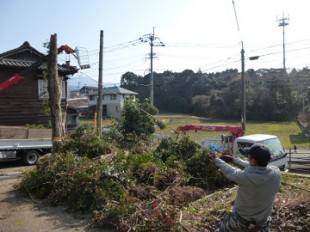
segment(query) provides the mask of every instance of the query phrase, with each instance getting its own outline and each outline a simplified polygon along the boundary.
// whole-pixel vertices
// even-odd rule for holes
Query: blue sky
[[[282,68],[282,28],[278,26],[278,19],[285,17],[289,18],[289,25],[285,27],[286,38],[286,65],[288,69],[294,68],[302,68],[310,65],[310,31],[308,27],[310,20],[310,0],[234,0],[239,26],[238,31],[232,0],[101,0],[0,0],[0,11],[1,32],[0,41],[0,53],[16,48],[26,41],[38,50],[45,53],[44,43],[50,40],[50,34],[57,33],[58,39],[58,45],[67,44],[72,47],[84,47],[88,49],[91,68],[83,70],[74,76],[82,80],[84,76],[98,81],[98,66],[100,29],[104,31],[104,54],[103,83],[118,83],[122,74],[128,71],[141,75],[147,74],[150,70],[150,61],[147,57],[151,46],[147,43],[141,43],[134,46],[129,41],[137,41],[140,37],[153,32],[153,27],[158,40],[164,43],[166,47],[154,47],[154,51],[157,55],[154,61],[154,71],[159,73],[167,70],[180,72],[186,69],[191,69],[196,72],[200,69],[205,72],[223,71],[230,68],[241,68],[240,59],[241,41],[243,41],[246,59],[246,69],[273,68]],[[59,55],[59,64],[67,59],[71,60],[72,64],[76,64],[75,58],[64,55]],[[262,56],[257,61],[249,61],[248,57],[257,55]]]

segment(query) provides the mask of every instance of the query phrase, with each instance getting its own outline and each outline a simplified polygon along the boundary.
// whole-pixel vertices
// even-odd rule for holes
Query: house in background
[[[73,108],[77,110],[80,117],[88,117],[88,99],[86,98],[72,98],[68,99],[68,107],[69,107]]]
[[[24,78],[4,91],[0,92],[0,126],[23,126],[27,124],[42,125],[48,126],[51,119],[50,115],[46,112],[48,95],[47,86],[47,80],[42,76],[46,68],[42,65],[23,77]],[[45,55],[34,48],[30,46],[29,42],[24,42],[20,47],[0,54],[0,83],[2,83],[18,73],[26,69]],[[64,111],[62,112],[67,112],[67,84],[68,76],[77,73],[78,69],[75,67],[63,65],[58,65],[58,72],[59,78],[62,78],[63,82],[61,106]],[[67,128],[71,128],[70,123],[76,124],[77,122],[73,120],[75,114],[70,108],[70,120],[67,120]]]
[[[76,89],[75,87],[73,90],[72,86],[69,85],[69,97],[74,99],[75,98],[86,98],[87,100],[87,95],[93,92],[97,92],[98,88],[99,87],[90,86],[86,86],[86,85],[81,88]]]
[[[111,117],[113,115],[117,116],[120,115],[122,108],[123,108],[125,99],[131,97],[135,99],[137,93],[117,86],[113,87],[104,87],[103,90],[103,113],[102,111],[103,116]],[[89,95],[88,96],[88,103],[89,115],[94,117],[94,113],[96,109],[97,103],[97,99],[98,91],[87,94]]]
[[[85,97],[92,93],[97,92],[98,92],[98,87],[90,86],[83,86],[79,91],[79,95],[80,97],[84,97],[85,95]]]

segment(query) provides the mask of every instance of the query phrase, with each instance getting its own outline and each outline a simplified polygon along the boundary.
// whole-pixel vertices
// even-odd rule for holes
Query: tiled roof
[[[20,60],[9,59],[3,58],[2,60],[0,56],[0,66],[7,67],[28,68],[26,67],[28,67],[34,63],[35,62]],[[58,70],[63,73],[69,74],[73,74],[77,72],[78,71],[76,67],[72,66],[71,65],[69,69],[64,65],[58,65]],[[45,69],[43,65],[39,66],[41,67],[38,67],[39,70],[43,70]]]
[[[92,90],[97,90],[98,88],[99,87],[91,86],[84,86],[79,90],[81,91],[85,89]]]
[[[104,95],[115,94],[123,94],[134,95],[138,95],[138,93],[131,91],[127,89],[120,87],[116,86],[114,87],[104,87],[103,89],[103,93]],[[88,95],[96,95],[98,94],[98,90],[97,92],[93,92]]]
[[[0,64],[1,66],[14,67],[21,67],[25,68],[31,65],[33,62],[24,61],[20,60],[16,60],[3,58],[2,60],[0,57]]]
[[[13,55],[17,53],[19,53],[26,50],[31,51],[31,53],[33,53],[40,57],[44,56],[44,54],[40,52],[31,46],[28,41],[25,41],[20,47],[16,48],[0,54],[0,58],[9,57],[7,56]]]
[[[29,42],[26,41],[19,47],[0,54],[0,67],[7,67],[22,68],[26,68],[33,64],[34,62],[42,57],[46,56],[45,55],[34,48],[30,46]],[[58,69],[60,73],[67,75],[77,73],[78,69],[74,66],[69,66],[71,67],[67,68],[66,65],[58,65]],[[19,59],[19,54],[24,53],[24,52],[28,52],[30,54],[35,55],[35,59],[30,60],[22,59],[24,58]],[[42,65],[37,69],[39,70],[43,70],[46,68]]]

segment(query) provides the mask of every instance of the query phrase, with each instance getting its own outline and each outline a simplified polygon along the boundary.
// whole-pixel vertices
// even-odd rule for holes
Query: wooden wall
[[[33,73],[28,75],[18,83],[5,90],[0,93],[0,126],[8,125],[13,126],[11,125],[18,126],[28,124],[33,124],[37,125],[39,124],[48,125],[50,118],[50,116],[45,113],[43,99],[39,99],[38,84],[38,80],[40,73]],[[0,72],[0,83],[1,83],[13,76],[16,73],[24,69],[9,68],[1,67]],[[61,105],[66,106],[66,100],[63,100]]]

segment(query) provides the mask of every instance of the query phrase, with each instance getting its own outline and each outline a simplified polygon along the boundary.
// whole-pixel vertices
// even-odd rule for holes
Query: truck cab
[[[249,147],[255,143],[259,143],[263,144],[270,149],[272,155],[272,159],[269,163],[269,165],[277,166],[282,171],[286,170],[287,164],[287,154],[284,149],[280,141],[277,136],[272,135],[260,134],[254,134],[252,135],[242,136],[237,138],[234,140],[233,149],[233,154],[235,157],[239,157],[244,158],[244,156],[239,152],[240,148]]]

